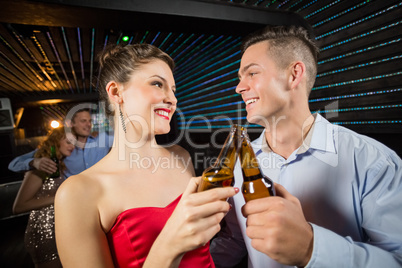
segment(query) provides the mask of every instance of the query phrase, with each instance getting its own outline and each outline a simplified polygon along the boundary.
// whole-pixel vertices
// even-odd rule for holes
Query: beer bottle
[[[247,133],[246,128],[242,132],[242,144],[240,152],[240,159],[243,177],[244,181],[242,186],[242,190],[243,196],[246,202],[251,200],[265,197],[274,196],[275,192],[274,185],[271,179],[264,175],[263,174],[258,163],[258,161],[251,145],[250,139]]]
[[[56,178],[60,177],[59,163],[59,159],[57,158],[55,146],[53,144],[51,147],[51,152],[50,159],[56,163],[57,165],[57,169],[54,173],[49,175],[48,177],[51,178]]]
[[[215,163],[210,167],[205,170],[202,175],[202,181],[198,187],[198,192],[204,191],[212,188],[232,186],[234,185],[234,176],[233,172],[236,161],[241,144],[241,139],[240,135],[243,128],[237,125],[232,125],[229,134],[217,159]]]

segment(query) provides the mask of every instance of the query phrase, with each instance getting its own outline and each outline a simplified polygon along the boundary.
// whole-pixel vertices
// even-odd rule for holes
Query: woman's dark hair
[[[106,113],[109,115],[115,112],[111,111],[106,90],[106,85],[111,81],[115,81],[123,84],[128,82],[133,72],[142,65],[158,59],[161,60],[167,64],[173,72],[174,68],[174,61],[170,56],[153,45],[147,44],[134,44],[130,45],[112,45],[108,46],[99,54],[98,58],[100,71],[100,75],[98,78],[99,86],[98,90],[100,95],[100,99],[106,103]]]

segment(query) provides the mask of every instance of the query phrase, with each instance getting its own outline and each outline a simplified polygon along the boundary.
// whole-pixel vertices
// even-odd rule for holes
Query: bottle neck
[[[242,135],[243,136],[241,149],[240,152],[240,159],[242,170],[243,176],[245,181],[251,181],[257,179],[261,179],[262,175],[258,161],[258,160],[251,145],[251,143],[248,134],[245,132],[243,132]]]
[[[238,153],[240,149],[241,145],[241,129],[244,129],[243,128],[236,125],[233,125],[220,153],[216,162],[215,165],[216,166],[220,168],[229,168],[233,170],[237,159]]]
[[[53,158],[57,158],[56,153],[55,146],[51,146],[51,152],[50,157]]]

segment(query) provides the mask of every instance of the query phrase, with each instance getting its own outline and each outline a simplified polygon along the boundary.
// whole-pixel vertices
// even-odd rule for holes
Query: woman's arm
[[[44,174],[38,171],[28,171],[25,175],[13,205],[13,213],[17,214],[30,211],[35,209],[39,209],[43,207],[48,206],[54,203],[54,196],[43,197],[37,198],[36,193],[41,189],[43,182],[43,178]]]
[[[107,238],[101,226],[99,213],[97,207],[97,203],[99,199],[100,193],[99,187],[94,180],[90,180],[81,175],[71,177],[60,186],[56,194],[55,205],[55,219],[56,241],[59,255],[64,268],[75,267],[113,267],[113,263],[108,245]]]

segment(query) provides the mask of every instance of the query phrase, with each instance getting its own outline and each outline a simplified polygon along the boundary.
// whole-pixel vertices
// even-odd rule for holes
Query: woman
[[[62,267],[58,256],[55,239],[54,222],[54,199],[56,191],[64,179],[63,175],[53,178],[44,172],[36,170],[33,170],[26,173],[14,203],[12,211],[16,214],[31,211],[30,213],[25,235],[25,245],[36,267]],[[63,127],[53,130],[40,147],[35,154],[34,158],[50,157],[51,153],[51,147],[55,146],[56,155],[59,160],[59,170],[62,172],[65,168],[63,161],[65,157],[70,155],[75,148],[66,137]]]
[[[163,147],[156,144],[155,135],[168,133],[171,129],[169,123],[176,108],[175,85],[172,71],[174,66],[173,60],[169,56],[152,45],[138,44],[139,45],[116,46],[107,48],[100,57],[101,74],[99,81],[102,96],[106,97],[114,111],[115,131],[114,143],[110,152],[97,164],[78,175],[71,177],[62,185],[57,194],[55,203],[56,231],[56,239],[61,260],[65,267],[214,267],[209,251],[209,241],[220,228],[219,223],[229,208],[229,204],[223,200],[237,193],[238,189],[230,187],[196,193],[200,178],[191,178],[194,174],[188,152],[179,146]]]

